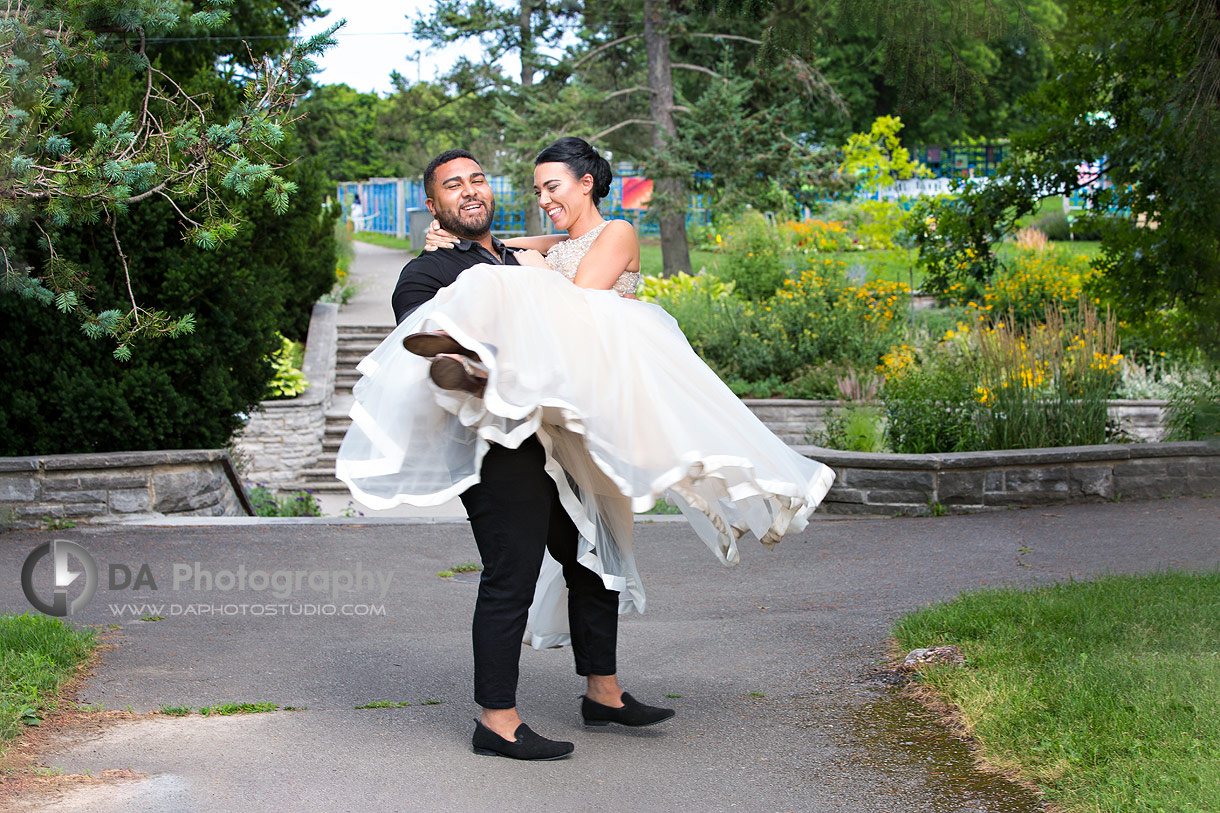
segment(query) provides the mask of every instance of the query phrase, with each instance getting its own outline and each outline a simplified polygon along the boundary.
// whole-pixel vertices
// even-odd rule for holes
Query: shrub
[[[1220,370],[1213,370],[1203,375],[1186,378],[1173,386],[1169,394],[1166,418],[1167,440],[1189,440],[1220,439]]]
[[[780,289],[763,301],[747,301],[736,295],[736,289],[718,285],[713,276],[679,277],[669,283],[646,281],[644,298],[652,298],[675,317],[693,347],[738,394],[763,397],[782,393],[788,397],[837,397],[837,378],[854,368],[872,368],[897,335],[909,290],[905,284],[878,282],[855,287],[847,283],[842,263],[823,259],[794,278],[785,279]]]
[[[1122,356],[1117,353],[1116,322],[1108,316],[1102,318],[1082,299],[1075,315],[1060,307],[1048,308],[1045,323],[1020,326],[1009,317],[990,324],[981,318],[950,329],[938,344],[922,355],[907,345],[896,347],[883,357],[879,370],[887,376],[883,391],[890,444],[895,452],[922,453],[1094,444],[1106,441],[1108,428],[1107,401],[1116,384]]]
[[[313,302],[333,284],[335,263],[331,213],[318,207],[325,191],[315,163],[306,159],[282,173],[300,185],[286,214],[276,216],[262,200],[237,202],[253,224],[221,248],[208,252],[183,243],[172,206],[147,200],[120,219],[118,231],[132,269],[132,283],[136,300],[178,313],[195,312],[196,332],[180,338],[139,343],[130,362],[115,362],[110,344],[86,338],[75,321],[9,293],[0,293],[0,352],[6,360],[6,384],[0,396],[0,455],[20,455],[186,448],[222,448],[241,423],[239,416],[263,399],[273,370],[266,357],[280,346],[277,330],[290,337],[304,338]],[[82,227],[61,230],[56,253],[87,268],[95,286],[96,311],[127,299],[127,291],[109,229]]]
[[[800,221],[786,221],[780,225],[780,232],[788,244],[789,252],[795,255],[808,257],[813,254],[849,250],[853,247],[852,238],[843,224],[839,222],[815,219]]]
[[[1082,299],[1075,316],[1061,307],[1047,308],[1045,324],[1020,327],[1008,320],[999,320],[991,329],[973,331],[969,344],[981,363],[977,390],[980,403],[987,408],[985,448],[1000,449],[1099,444],[1107,439],[1108,399],[1118,380],[1118,370],[1122,357],[1117,352],[1116,324],[1112,318],[1098,319],[1096,312]]]
[[[950,285],[947,292],[949,302],[989,312],[993,315],[1009,314],[1021,324],[1042,320],[1048,306],[1074,312],[1086,286],[1095,275],[1087,258],[1065,250],[1016,248],[1012,257],[991,281],[980,287],[959,282]]]
[[[887,377],[883,390],[887,441],[893,452],[916,454],[978,450],[981,446],[982,428],[980,411],[975,392],[975,372],[969,358],[949,353],[935,353],[921,361],[912,347],[900,346],[885,356],[880,367]]]
[[[247,494],[258,517],[322,517],[321,507],[315,496],[310,491],[299,491],[278,496],[263,485],[247,485]]]
[[[882,452],[885,447],[885,431],[882,411],[876,407],[869,405],[850,405],[833,411],[827,419],[825,431],[810,436],[810,441],[816,445],[826,448],[858,452]]]
[[[304,349],[301,343],[292,341],[277,333],[281,343],[281,348],[269,356],[275,374],[268,385],[267,399],[281,399],[297,397],[310,386],[302,371]]]
[[[771,296],[782,284],[787,277],[789,268],[785,261],[787,256],[785,240],[763,215],[754,210],[748,210],[721,228],[720,233],[723,237],[722,258],[717,266],[717,274],[727,282],[734,282],[736,293],[747,299],[761,299]]]

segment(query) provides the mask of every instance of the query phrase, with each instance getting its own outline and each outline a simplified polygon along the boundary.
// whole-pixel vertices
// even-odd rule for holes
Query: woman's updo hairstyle
[[[554,162],[563,163],[578,180],[587,174],[593,178],[592,200],[595,206],[609,193],[612,179],[612,174],[609,162],[598,153],[589,143],[578,137],[565,137],[558,140],[538,154],[534,165]]]

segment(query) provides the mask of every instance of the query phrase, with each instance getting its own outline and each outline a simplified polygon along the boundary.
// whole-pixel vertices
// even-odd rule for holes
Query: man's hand
[[[454,248],[458,243],[458,238],[454,235],[441,227],[438,221],[433,220],[430,225],[426,235],[424,251],[434,251],[440,248]]]

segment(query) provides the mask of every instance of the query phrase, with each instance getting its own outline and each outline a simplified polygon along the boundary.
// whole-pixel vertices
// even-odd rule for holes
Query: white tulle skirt
[[[737,540],[748,530],[770,548],[788,532],[801,530],[834,481],[830,468],[795,452],[768,430],[695,354],[674,320],[657,305],[620,298],[615,292],[578,288],[554,270],[531,267],[476,265],[409,316],[356,368],[364,375],[355,387],[351,426],[337,455],[336,473],[361,503],[378,510],[404,503],[422,506],[442,504],[478,482],[481,462],[491,442],[514,448],[536,433],[546,450],[546,468],[580,534],[578,560],[599,575],[608,588],[620,592],[620,611],[645,610],[645,596],[632,553],[633,513],[649,510],[662,496],[682,510],[695,532],[726,565],[738,562]],[[482,398],[437,388],[429,379],[429,361],[404,350],[403,337],[425,330],[442,330],[481,357],[490,374]],[[559,564],[547,554],[529,617],[528,642],[539,648],[567,643],[566,589]]]

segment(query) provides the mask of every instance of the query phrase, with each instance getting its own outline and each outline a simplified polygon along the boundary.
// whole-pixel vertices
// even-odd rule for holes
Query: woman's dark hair
[[[580,179],[586,174],[591,176],[593,180],[592,198],[594,206],[609,193],[612,179],[612,174],[609,162],[598,153],[589,143],[578,137],[565,137],[558,140],[539,153],[535,161],[535,165],[554,162],[562,163],[571,171],[575,178]]]

